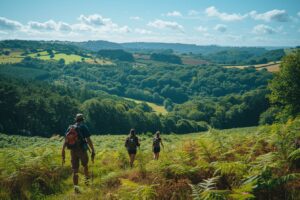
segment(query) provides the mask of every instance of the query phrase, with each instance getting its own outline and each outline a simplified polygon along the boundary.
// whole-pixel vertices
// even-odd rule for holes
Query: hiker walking
[[[133,167],[133,163],[135,159],[135,156],[137,152],[137,147],[141,146],[140,145],[139,140],[135,133],[135,131],[136,130],[132,129],[131,128],[129,136],[126,138],[125,142],[125,146],[127,149],[130,159],[130,166]]]
[[[162,142],[162,140],[160,136],[160,132],[158,130],[155,134],[154,138],[153,139],[153,143],[152,148],[153,146],[153,151],[154,159],[157,160],[158,160],[160,151],[160,143],[164,149],[164,146]]]
[[[79,162],[81,162],[81,165],[84,167],[85,183],[87,185],[89,184],[89,180],[88,163],[89,160],[87,151],[89,150],[91,153],[91,158],[92,162],[94,162],[95,152],[94,147],[92,141],[89,136],[91,136],[87,127],[84,123],[84,121],[83,114],[77,114],[75,119],[76,123],[74,125],[70,125],[66,132],[65,136],[65,140],[63,144],[62,151],[62,159],[63,165],[65,162],[65,149],[66,147],[70,150],[72,170],[73,170],[73,179],[74,189],[75,193],[80,193],[78,182]]]

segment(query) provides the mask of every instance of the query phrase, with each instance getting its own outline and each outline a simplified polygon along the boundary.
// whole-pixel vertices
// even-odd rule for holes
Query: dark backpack
[[[132,150],[137,148],[137,140],[136,142],[137,138],[133,137],[128,137],[127,140],[127,148]]]
[[[83,138],[82,137],[80,133],[79,127],[75,125],[71,125],[69,128],[68,132],[66,134],[65,139],[67,148],[70,149],[80,148],[81,147]]]
[[[153,137],[153,147],[160,147],[160,138],[155,137],[154,139]]]

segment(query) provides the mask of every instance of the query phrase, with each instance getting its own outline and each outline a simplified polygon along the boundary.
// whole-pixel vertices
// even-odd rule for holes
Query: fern
[[[293,151],[289,154],[288,159],[292,162],[293,162],[300,159],[300,148],[298,149],[297,149]]]
[[[245,164],[241,162],[214,162],[213,165],[216,170],[214,174],[217,175],[217,174],[231,176],[229,175],[234,176],[238,178],[243,178],[241,177],[247,174],[247,172],[248,166]]]
[[[156,197],[156,193],[154,187],[158,185],[152,184],[154,185],[149,185],[139,184],[134,182],[127,179],[121,179],[121,183],[122,183],[119,193],[119,195],[120,199],[129,200],[148,200],[153,199]]]
[[[192,191],[192,196],[194,200],[225,200],[229,192],[228,190],[218,190],[216,189],[216,185],[219,179],[219,177],[213,177],[202,181],[202,182],[196,185],[194,185],[190,184]]]
[[[255,199],[255,196],[252,194],[253,192],[254,187],[253,182],[249,182],[251,183],[244,184],[237,188],[235,188],[231,191],[233,192],[228,196],[232,199],[235,200],[246,200]]]

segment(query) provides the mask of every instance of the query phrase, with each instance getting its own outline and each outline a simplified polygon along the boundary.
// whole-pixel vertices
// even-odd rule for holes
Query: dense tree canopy
[[[280,71],[276,74],[274,78],[271,82],[269,86],[272,92],[270,96],[270,101],[274,104],[285,107],[287,111],[294,115],[300,112],[300,102],[299,104],[300,96],[300,51],[298,50],[286,56],[283,60],[280,67]]]
[[[74,114],[82,111],[87,117],[87,122],[94,133],[126,133],[132,126],[142,132],[161,130],[167,133],[185,133],[206,130],[208,125],[218,128],[225,128],[256,125],[259,121],[260,114],[266,111],[262,116],[261,123],[268,123],[273,119],[272,114],[277,113],[278,109],[268,110],[269,104],[265,96],[270,92],[266,88],[268,81],[274,76],[265,69],[257,70],[253,67],[248,67],[244,69],[232,68],[225,68],[221,66],[207,63],[196,65],[173,64],[166,62],[156,62],[150,59],[141,62],[132,60],[132,54],[121,50],[101,50],[97,53],[83,54],[87,56],[110,57],[113,61],[102,64],[83,62],[68,62],[64,59],[56,60],[42,60],[29,56],[28,52],[40,52],[45,51],[51,54],[58,52],[85,53],[78,47],[69,48],[62,43],[55,43],[52,47],[49,43],[33,42],[31,49],[28,41],[3,41],[0,45],[7,48],[20,48],[26,51],[23,61],[13,64],[0,64],[1,83],[0,90],[1,94],[0,109],[0,129],[6,132],[43,135],[48,136],[56,132],[63,133],[66,125],[72,123]],[[165,115],[157,115],[146,103],[138,104],[124,99],[123,97],[156,103],[165,107],[169,113]],[[266,53],[265,49],[260,49],[255,53],[255,48],[250,51],[255,57]],[[25,80],[6,81],[4,77],[20,78]],[[298,110],[294,95],[288,103],[293,103]],[[268,56],[280,56],[282,52],[277,50],[275,54],[271,54]],[[248,55],[241,48],[240,55]],[[289,79],[284,75],[281,79]],[[43,82],[30,82],[34,80]],[[281,104],[285,103],[276,101]]]
[[[102,57],[104,57],[116,60],[122,61],[126,61],[130,62],[134,61],[133,55],[132,54],[120,49],[115,49],[117,50],[100,50],[97,52],[97,56]]]
[[[182,61],[180,57],[176,55],[172,54],[155,53],[154,53],[152,55],[151,53],[150,59],[157,61],[165,62],[169,63],[178,64],[182,64]]]

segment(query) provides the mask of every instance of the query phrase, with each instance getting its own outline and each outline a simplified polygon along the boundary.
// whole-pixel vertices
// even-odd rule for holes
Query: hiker
[[[127,137],[125,142],[125,146],[127,149],[130,159],[130,165],[131,169],[133,167],[133,163],[135,159],[135,156],[137,152],[137,147],[141,146],[140,145],[139,140],[135,133],[135,131],[136,130],[132,129],[131,128],[129,136]]]
[[[153,139],[153,149],[154,159],[157,160],[158,160],[160,151],[160,143],[164,149],[164,146],[162,142],[162,140],[160,136],[160,132],[158,130],[155,134],[154,138]]]
[[[91,158],[92,162],[94,162],[95,152],[94,147],[92,141],[89,136],[91,136],[87,127],[84,123],[84,119],[83,114],[77,114],[75,118],[76,123],[74,125],[70,125],[66,132],[65,136],[65,140],[63,144],[62,151],[62,162],[64,165],[65,161],[65,149],[66,147],[70,150],[72,170],[73,170],[73,179],[74,189],[75,193],[80,193],[78,182],[79,162],[81,162],[81,165],[84,167],[85,183],[87,185],[89,184],[89,180],[88,163],[89,160],[87,151],[89,150],[91,153]]]

